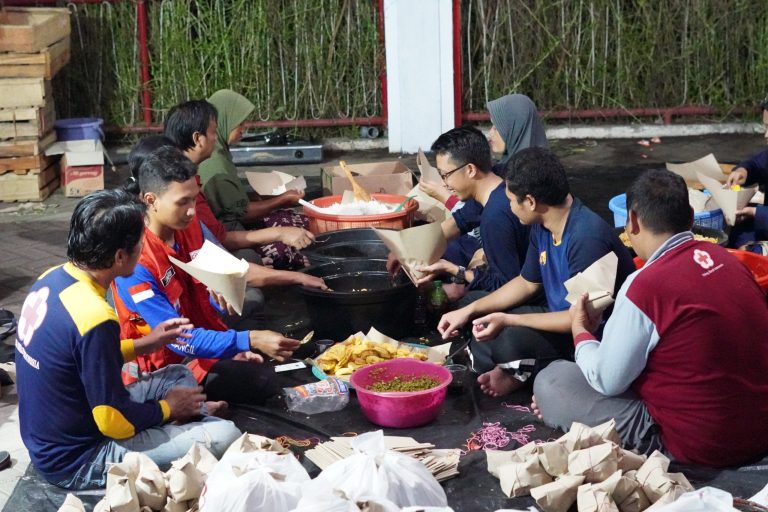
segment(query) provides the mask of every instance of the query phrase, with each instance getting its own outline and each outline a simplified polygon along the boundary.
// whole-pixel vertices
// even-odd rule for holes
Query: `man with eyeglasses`
[[[763,200],[763,204],[749,205],[737,212],[736,224],[731,231],[729,245],[735,247],[748,246],[744,248],[761,254],[768,255],[768,206],[768,194]],[[727,181],[727,186],[759,184],[763,190],[768,184],[768,150],[764,150],[741,162],[732,170]],[[761,104],[764,129],[766,141],[768,141],[768,97]]]
[[[523,225],[510,209],[505,193],[504,181],[492,171],[490,147],[486,137],[474,127],[465,126],[453,129],[441,135],[430,148],[436,155],[437,169],[446,185],[465,205],[441,224],[446,239],[452,240],[479,227],[487,262],[486,266],[477,267],[471,270],[443,259],[433,264],[418,268],[426,274],[419,280],[419,284],[426,283],[447,274],[455,284],[465,285],[464,291],[479,291],[465,297],[462,302],[468,302],[488,292],[494,291],[519,274],[528,246],[529,228]],[[392,272],[396,266],[390,257],[389,267]]]

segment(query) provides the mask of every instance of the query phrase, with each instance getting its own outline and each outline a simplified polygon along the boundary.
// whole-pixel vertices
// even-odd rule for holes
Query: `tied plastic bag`
[[[291,388],[283,388],[288,409],[292,411],[310,415],[323,412],[337,411],[343,409],[349,401],[349,387],[344,381],[334,378],[328,378],[321,381]]]
[[[302,495],[302,488],[309,484],[310,478],[306,471],[292,454],[285,454],[268,451],[256,451],[248,453],[235,454],[225,457],[219,462],[209,476],[199,502],[200,512],[259,512],[288,511],[294,509]]]
[[[400,507],[413,506],[447,506],[447,500],[444,490],[426,466],[412,457],[386,449],[383,432],[381,430],[363,434],[353,439],[350,443],[355,453],[330,465],[317,476],[305,489],[304,496],[321,495],[325,494],[330,490],[340,490],[351,499],[357,499],[362,496],[374,496],[388,499]]]
[[[722,490],[710,487],[705,487],[695,491],[685,493],[672,503],[651,507],[656,512],[737,512],[738,509],[733,507],[733,498],[731,494]]]
[[[355,500],[349,499],[343,491],[336,490],[328,494],[317,496],[315,495],[302,497],[296,507],[292,512],[402,512],[402,509],[390,501],[382,498],[366,497],[361,497]]]

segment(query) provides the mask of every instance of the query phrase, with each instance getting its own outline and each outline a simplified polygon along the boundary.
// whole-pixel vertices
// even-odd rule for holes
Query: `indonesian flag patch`
[[[129,292],[135,304],[137,304],[144,300],[154,297],[154,293],[149,282],[144,282],[133,286],[129,288]]]

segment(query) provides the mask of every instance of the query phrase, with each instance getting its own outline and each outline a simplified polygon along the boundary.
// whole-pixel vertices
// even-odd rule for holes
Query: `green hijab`
[[[229,149],[228,140],[229,133],[236,127],[248,118],[256,107],[248,99],[236,92],[228,89],[222,89],[212,94],[207,100],[216,108],[218,115],[218,122],[216,147],[211,157],[199,165],[199,172],[204,186],[214,175],[226,173],[235,178],[238,176],[236,167]]]

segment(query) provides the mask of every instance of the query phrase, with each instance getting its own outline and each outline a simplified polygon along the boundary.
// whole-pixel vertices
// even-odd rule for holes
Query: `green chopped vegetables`
[[[419,377],[413,376],[397,376],[388,380],[377,380],[367,387],[368,390],[376,392],[411,392],[428,390],[438,386],[440,382],[437,378],[423,376]]]

